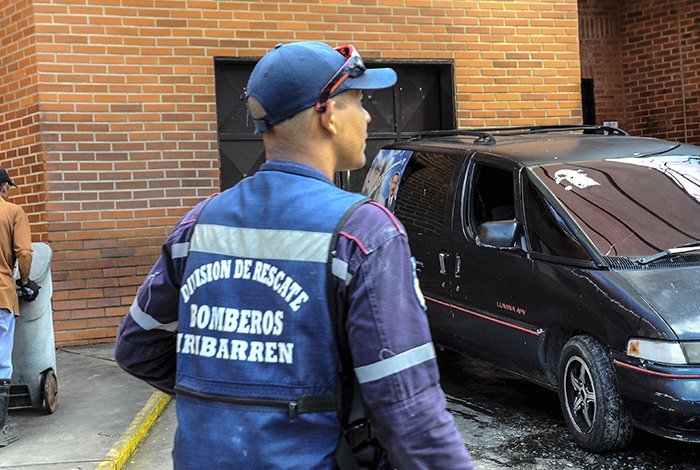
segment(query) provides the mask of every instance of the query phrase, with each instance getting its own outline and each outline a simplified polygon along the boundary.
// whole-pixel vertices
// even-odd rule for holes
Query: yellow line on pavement
[[[155,391],[143,408],[134,418],[126,430],[107,454],[104,459],[96,468],[96,470],[121,470],[141,442],[146,436],[164,409],[171,400],[171,397],[159,391]]]

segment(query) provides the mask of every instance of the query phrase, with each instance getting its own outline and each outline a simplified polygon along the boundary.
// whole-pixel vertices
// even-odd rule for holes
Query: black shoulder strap
[[[349,416],[344,418],[343,379],[347,373],[344,369],[345,359],[339,347],[336,338],[336,356],[338,367],[336,375],[336,405],[337,415],[342,427],[339,443],[335,453],[335,460],[339,470],[361,470],[351,446],[346,437],[345,431],[349,424],[365,417],[365,411],[357,381],[352,372],[353,388]],[[330,244],[329,257],[327,264],[328,294],[329,309],[333,330],[336,335],[340,334],[337,315],[336,294],[333,288],[332,260],[335,254],[335,249],[340,232],[350,216],[361,206],[371,200],[365,197],[353,204],[338,222],[333,233]]]
[[[360,207],[366,203],[370,202],[370,198],[363,198],[352,205],[339,220],[333,232],[329,247],[329,253],[327,263],[327,296],[329,304],[329,311],[331,314],[331,320],[334,331],[337,333],[338,320],[336,316],[336,312],[335,293],[332,288],[333,283],[332,262],[335,253],[335,249],[338,239],[340,231],[352,214]]]

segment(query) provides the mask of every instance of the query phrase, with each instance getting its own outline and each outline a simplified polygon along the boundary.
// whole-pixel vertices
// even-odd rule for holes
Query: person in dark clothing
[[[262,133],[267,161],[257,173],[220,194],[203,201],[181,219],[164,244],[162,254],[138,292],[118,331],[115,354],[121,368],[176,397],[178,422],[173,453],[175,468],[352,468],[471,469],[473,464],[446,406],[432,342],[403,225],[386,209],[358,194],[344,192],[332,184],[335,172],[363,167],[369,115],[362,105],[362,90],[388,88],[397,81],[392,69],[367,69],[353,46],[334,48],[320,42],[299,42],[275,46],[254,68],[247,86],[247,105],[257,133]]]

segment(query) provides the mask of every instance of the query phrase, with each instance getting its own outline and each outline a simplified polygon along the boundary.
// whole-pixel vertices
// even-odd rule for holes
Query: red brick
[[[433,58],[454,60],[459,126],[526,121],[565,123],[579,120],[576,0],[552,2],[453,2],[432,0],[331,0],[326,2],[244,1],[123,0],[119,5],[99,0],[50,4],[14,0],[11,21],[0,15],[0,73],[0,161],[25,179],[16,198],[27,204],[37,239],[50,240],[55,251],[62,251],[55,261],[56,285],[103,305],[72,306],[72,294],[56,293],[56,343],[75,344],[110,340],[129,300],[159,254],[160,245],[176,220],[194,203],[218,190],[218,172],[214,56],[260,57],[278,41],[317,39],[336,44],[352,42],[368,57],[387,60]],[[545,101],[537,106],[520,103],[522,93],[555,98],[566,103]],[[652,34],[663,33],[663,22],[656,22]],[[639,81],[640,98],[649,83]],[[95,296],[101,289],[111,289],[100,298]]]

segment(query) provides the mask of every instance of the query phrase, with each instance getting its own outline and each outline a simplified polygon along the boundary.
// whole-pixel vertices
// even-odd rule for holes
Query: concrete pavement
[[[0,470],[85,470],[89,469],[172,470],[171,451],[176,424],[175,403],[166,396],[122,371],[113,360],[113,343],[92,346],[57,349],[56,354],[58,385],[58,405],[55,414],[48,414],[42,409],[10,410],[10,416],[22,435],[20,440],[0,450]],[[448,406],[479,470],[499,470],[515,468],[522,470],[568,469],[575,470],[592,468],[626,470],[649,469],[679,470],[700,469],[700,448],[698,444],[676,442],[641,433],[627,450],[612,453],[594,454],[583,451],[572,442],[565,428],[555,395],[518,378],[495,371],[483,364],[462,359],[442,366],[443,387],[448,395]]]
[[[144,439],[138,448],[129,458],[124,466],[124,470],[173,470],[172,453],[175,432],[177,425],[177,418],[175,408],[175,402],[171,401],[165,408]]]
[[[56,351],[56,373],[58,381],[58,405],[55,413],[49,415],[42,409],[10,409],[10,418],[22,435],[17,442],[0,449],[0,469],[45,470],[121,469],[170,401],[168,397],[122,371],[113,359],[113,343],[81,347],[61,348]]]
[[[27,470],[108,470],[172,470],[171,452],[176,424],[175,403],[167,396],[122,371],[113,359],[114,344],[88,346],[56,349],[56,372],[58,380],[58,405],[55,413],[49,415],[42,409],[12,409],[9,416],[22,435],[20,440],[0,450],[0,469]],[[508,468],[489,461],[475,460],[475,466],[481,470],[497,470]]]

